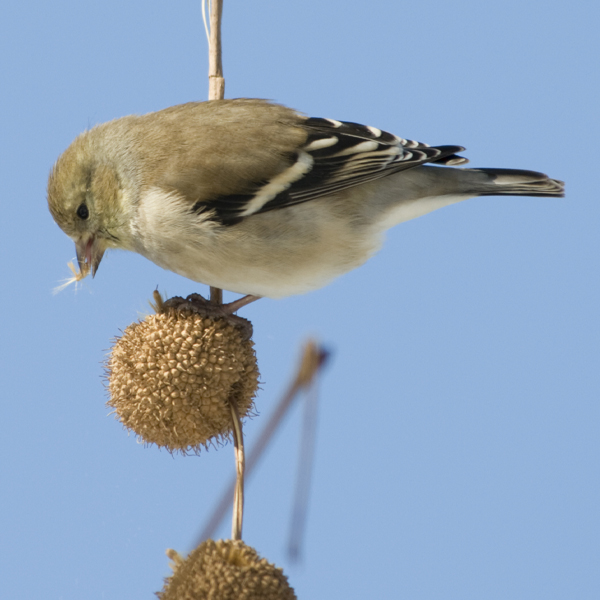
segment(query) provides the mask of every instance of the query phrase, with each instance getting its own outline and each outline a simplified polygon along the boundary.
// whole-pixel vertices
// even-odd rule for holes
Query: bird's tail
[[[462,171],[465,175],[469,174],[468,181],[473,192],[478,196],[497,195],[560,197],[564,197],[564,182],[550,178],[543,173],[525,170],[489,168],[481,169],[463,169]]]

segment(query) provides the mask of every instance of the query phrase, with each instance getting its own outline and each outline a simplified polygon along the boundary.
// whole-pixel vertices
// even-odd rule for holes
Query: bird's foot
[[[193,293],[186,298],[178,297],[174,297],[158,304],[158,308],[157,312],[166,312],[174,310],[191,311],[206,317],[213,318],[224,318],[243,331],[244,336],[248,339],[252,336],[252,324],[247,320],[232,313],[249,304],[261,298],[259,296],[249,295],[244,296],[230,303],[222,304],[213,302],[203,297],[202,295]]]

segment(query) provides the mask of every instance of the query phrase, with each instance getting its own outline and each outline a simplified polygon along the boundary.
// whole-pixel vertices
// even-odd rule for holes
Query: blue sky
[[[277,301],[263,300],[241,311],[253,324],[263,384],[256,406],[261,415],[246,426],[249,446],[285,387],[304,339],[313,334],[334,352],[321,384],[316,460],[303,563],[291,565],[285,551],[299,441],[300,410],[292,411],[247,488],[245,539],[264,556],[284,568],[300,599],[594,599],[600,597],[599,370],[599,203],[595,156],[599,130],[599,3],[558,0],[437,2],[225,0],[223,35],[226,97],[269,97],[308,114],[362,122],[432,144],[464,144],[472,166],[534,169],[568,182],[566,199],[488,197],[464,202],[394,228],[381,252],[363,267],[312,294]],[[165,548],[188,551],[233,471],[231,446],[185,458],[137,444],[107,412],[102,363],[112,338],[143,313],[154,288],[175,296],[207,289],[163,270],[137,255],[115,252],[106,255],[95,279],[52,296],[74,254],[73,243],[56,227],[46,207],[45,186],[51,164],[81,130],[109,119],[207,97],[207,55],[199,2],[61,1],[7,4],[0,23],[2,219],[0,223],[2,428],[0,459],[0,555],[3,595],[14,600],[150,599],[168,573]]]

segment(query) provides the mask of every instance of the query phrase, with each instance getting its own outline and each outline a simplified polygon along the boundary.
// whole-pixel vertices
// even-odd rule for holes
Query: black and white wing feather
[[[455,154],[465,149],[459,146],[431,146],[416,141],[404,139],[379,129],[354,123],[321,118],[308,118],[302,123],[308,134],[306,142],[290,159],[290,166],[269,180],[258,185],[254,193],[225,196],[193,206],[196,212],[211,211],[217,221],[226,225],[232,225],[252,215],[290,206],[322,197],[408,169],[427,163],[433,163],[452,166],[467,163],[467,159]]]

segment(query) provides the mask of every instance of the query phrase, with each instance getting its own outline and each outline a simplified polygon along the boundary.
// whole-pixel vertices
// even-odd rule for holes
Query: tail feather
[[[469,169],[468,171],[483,173],[488,177],[486,182],[480,181],[476,182],[476,193],[481,196],[492,195],[516,195],[548,197],[564,197],[564,182],[550,178],[542,173],[533,171],[510,169],[484,168],[482,169]]]

